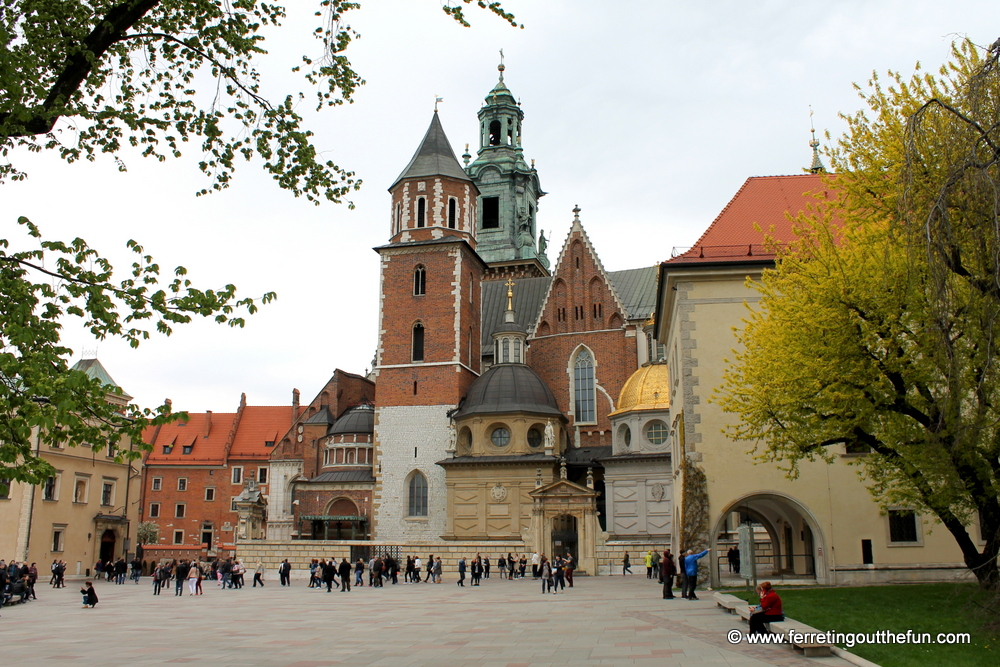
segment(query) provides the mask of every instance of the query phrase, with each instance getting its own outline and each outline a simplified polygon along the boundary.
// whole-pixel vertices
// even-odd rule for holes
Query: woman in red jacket
[[[757,611],[751,614],[749,624],[751,634],[768,634],[764,624],[784,621],[781,600],[769,581],[765,581],[758,586],[757,591],[760,598],[760,604]]]

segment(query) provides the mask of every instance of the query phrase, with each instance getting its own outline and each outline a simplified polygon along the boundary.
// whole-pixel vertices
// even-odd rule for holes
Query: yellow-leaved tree
[[[715,400],[740,419],[729,435],[754,442],[761,459],[782,462],[793,476],[800,460],[833,459],[829,447],[846,443],[852,450],[868,452],[856,462],[871,492],[883,506],[902,505],[933,514],[954,537],[967,565],[984,588],[1000,586],[997,564],[1000,547],[1000,279],[1000,41],[985,51],[967,41],[955,44],[951,61],[934,76],[919,69],[910,79],[890,72],[888,88],[875,76],[861,95],[869,109],[846,117],[849,129],[830,155],[836,174],[828,177],[838,197],[818,204],[796,221],[797,241],[783,250],[775,267],[752,286],[763,296],[738,336],[740,347]]]

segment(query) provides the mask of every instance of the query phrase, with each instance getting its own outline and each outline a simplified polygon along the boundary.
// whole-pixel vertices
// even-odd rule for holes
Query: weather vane
[[[435,94],[434,112],[436,113],[438,110],[438,103],[443,102],[443,98],[436,95]]]

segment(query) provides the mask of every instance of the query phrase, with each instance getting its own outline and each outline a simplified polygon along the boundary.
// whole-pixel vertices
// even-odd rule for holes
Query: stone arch
[[[744,495],[730,502],[716,517],[710,529],[713,586],[719,585],[723,552],[729,548],[721,548],[720,534],[725,527],[730,514],[737,512],[744,514],[761,525],[767,533],[772,545],[772,569],[763,573],[758,572],[758,579],[784,573],[798,578],[809,579],[814,578],[820,584],[828,583],[828,574],[826,564],[826,539],[820,524],[810,509],[799,500],[787,494],[769,490],[763,490]],[[793,525],[793,536],[797,531],[801,537],[788,546],[786,537],[777,527]]]
[[[339,496],[332,499],[328,504],[326,508],[325,514],[333,516],[360,516],[358,505],[350,498],[346,496]]]

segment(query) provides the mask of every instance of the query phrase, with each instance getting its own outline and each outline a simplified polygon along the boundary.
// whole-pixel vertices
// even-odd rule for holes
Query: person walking
[[[627,574],[632,574],[631,567],[630,557],[629,552],[626,551],[622,562],[623,566],[623,577]]]
[[[689,600],[697,600],[695,593],[698,575],[698,561],[703,557],[709,553],[711,549],[707,549],[695,555],[692,550],[688,550],[684,565],[686,577],[685,584],[686,598]]]
[[[553,583],[554,592],[560,590],[565,590],[565,579],[564,574],[565,560],[560,556],[556,556],[553,571],[554,579],[554,585]]]
[[[471,572],[472,586],[479,586],[482,576],[483,568],[481,556],[477,555],[473,560],[471,567]]]
[[[175,596],[183,596],[183,587],[186,580],[189,569],[186,559],[177,563],[174,569],[175,575]]]
[[[413,570],[411,573],[410,583],[419,583],[421,578],[422,566],[422,561],[420,557],[415,555],[413,561]]]
[[[644,562],[646,569],[647,579],[652,579],[653,573],[652,555],[652,551],[648,550],[644,557]]]
[[[544,594],[550,591],[555,592],[552,588],[552,571],[550,563],[543,554],[540,558],[539,574],[542,582],[542,593]]]
[[[458,566],[459,579],[457,585],[464,588],[464,583],[466,572],[466,560],[464,556],[459,559]]]
[[[683,599],[687,599],[686,574],[685,564],[686,556],[683,552],[678,554],[677,563],[677,571],[680,578],[681,598]]]
[[[673,588],[673,581],[677,571],[671,551],[667,549],[661,561],[661,578],[663,582],[663,599],[674,599]]]
[[[430,554],[427,563],[427,573],[423,583],[426,583],[433,578],[433,574],[434,566],[435,562],[433,554]]]
[[[576,567],[574,558],[570,552],[567,551],[564,566],[564,570],[567,584],[571,589],[574,585],[573,578],[573,573]]]
[[[290,576],[291,566],[287,559],[284,559],[282,563],[279,566],[278,573],[279,571],[280,586],[290,586]]]
[[[38,570],[35,563],[33,562],[28,569],[28,591],[31,599],[37,600],[37,597],[35,593],[35,587],[38,577]]]
[[[263,577],[264,571],[264,567],[261,561],[259,559],[256,564],[252,587],[256,588],[259,582],[261,587],[264,587]]]
[[[351,565],[344,556],[338,568],[338,572],[341,582],[341,592],[350,592],[351,588]]]
[[[488,555],[483,558],[483,566],[484,578],[490,578],[490,571],[491,565],[490,560]]]
[[[370,584],[374,587],[383,587],[383,579],[382,575],[383,573],[384,563],[381,558],[377,557],[373,560],[370,569]]]
[[[440,555],[434,560],[433,572],[435,580],[435,583],[440,584],[442,583],[442,576],[443,566]]]
[[[539,566],[540,562],[539,555],[537,551],[532,553],[531,561],[532,573],[533,579],[537,580],[539,577]]]
[[[328,593],[332,592],[332,587],[336,582],[336,574],[337,570],[336,565],[332,559],[328,561],[322,559],[320,569],[322,573],[322,581],[326,586],[326,590]]]
[[[355,585],[358,586],[363,587],[363,575],[365,567],[363,559],[359,557],[355,565]]]
[[[188,571],[187,578],[189,592],[189,596],[196,595],[198,582],[201,576],[201,571],[197,562],[192,561]]]
[[[657,550],[652,553],[652,564],[654,577],[656,578],[658,583],[662,584],[662,575],[660,565],[661,561],[661,557],[660,552]]]

